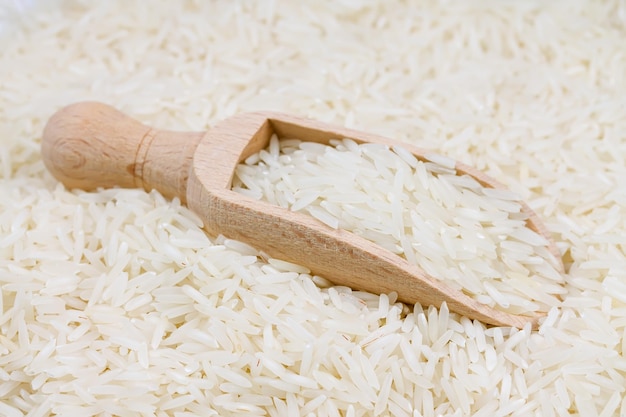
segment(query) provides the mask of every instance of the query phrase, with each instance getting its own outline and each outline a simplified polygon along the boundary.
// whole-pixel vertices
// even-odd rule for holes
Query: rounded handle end
[[[45,165],[53,175],[67,187],[93,190],[100,187],[109,188],[114,187],[156,189],[169,198],[178,197],[185,202],[188,174],[196,147],[204,134],[193,132],[176,132],[156,130],[137,121],[108,105],[96,102],[80,102],[68,106],[60,110],[51,117],[44,129],[42,140],[42,154]]]
[[[107,105],[95,102],[80,102],[68,106],[55,113],[49,120],[44,129],[42,140],[42,154],[45,165],[54,176],[69,188],[77,188],[92,190],[101,187],[134,187],[141,186],[141,180],[136,177],[135,160],[143,139],[151,129]]]

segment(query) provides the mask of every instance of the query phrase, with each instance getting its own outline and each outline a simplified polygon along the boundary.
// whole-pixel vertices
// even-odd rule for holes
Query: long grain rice
[[[328,146],[291,139],[280,140],[273,134],[268,149],[248,159],[249,163],[238,165],[232,189],[251,196],[246,190],[260,190],[255,197],[292,210],[307,213],[333,229],[342,228],[381,245],[431,274],[462,290],[479,301],[505,311],[524,314],[538,310],[545,311],[559,304],[558,296],[566,291],[560,286],[563,281],[555,260],[547,248],[547,240],[526,226],[520,198],[511,191],[486,188],[467,175],[457,175],[454,159],[432,154],[426,156],[432,163],[420,161],[399,145],[393,149],[376,144],[359,145],[348,139],[331,141]],[[358,181],[366,176],[367,182]]]
[[[626,86],[626,9],[621,1],[491,3],[485,0],[462,2],[295,2],[113,1],[104,2],[11,0],[0,2],[0,394],[0,416],[189,416],[196,415],[441,416],[586,415],[618,416],[626,414],[626,327],[625,178]],[[268,259],[255,248],[221,237],[204,235],[198,216],[155,192],[113,189],[88,193],[63,188],[43,169],[39,144],[44,122],[59,107],[78,100],[102,100],[160,128],[201,131],[237,111],[278,110],[336,123],[404,141],[474,166],[502,181],[544,219],[566,260],[564,303],[550,308],[538,331],[490,327],[438,308],[398,304],[395,294],[374,295],[330,285],[334,277],[315,277],[298,265]],[[316,176],[300,167],[313,183],[322,180],[340,187],[320,208],[333,217],[343,205],[354,206],[345,216],[363,220],[380,211],[381,203],[370,204],[338,175]],[[450,183],[432,189],[443,202],[451,187],[476,187],[469,181],[450,175],[448,160],[435,157],[423,168],[397,148],[395,155],[415,172],[420,186],[427,184],[427,166]],[[390,169],[387,157],[374,156],[373,167],[354,180],[373,194],[382,181],[400,188],[411,169]],[[404,218],[394,211],[370,223],[369,237],[392,235],[384,244],[396,251],[409,247],[391,231]],[[312,188],[281,198],[299,210],[320,198]],[[355,163],[356,144],[345,143],[348,152],[331,154],[330,162]],[[537,237],[521,230],[514,239],[528,245],[542,245]],[[512,196],[498,193],[499,210],[512,210]],[[540,310],[553,303],[527,289]],[[424,203],[424,219],[430,218],[437,205]],[[324,159],[325,148],[304,149]],[[516,269],[521,260],[511,255],[507,265]],[[268,190],[250,188],[249,194],[256,198]],[[522,290],[525,275],[512,283]],[[275,143],[265,159],[277,154]],[[471,224],[463,211],[456,217]],[[540,273],[554,280],[546,268]]]

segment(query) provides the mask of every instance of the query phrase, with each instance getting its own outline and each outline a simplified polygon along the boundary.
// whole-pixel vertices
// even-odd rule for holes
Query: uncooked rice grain
[[[331,140],[329,145],[299,141],[293,138],[281,140],[273,134],[268,148],[249,158],[249,163],[240,164],[235,172],[233,190],[252,196],[246,190],[261,190],[255,197],[290,210],[305,212],[333,229],[342,228],[384,247],[453,287],[460,289],[480,302],[504,311],[521,314],[547,310],[559,304],[558,296],[566,291],[561,286],[563,281],[554,257],[547,248],[548,240],[528,227],[519,197],[511,191],[488,188],[480,185],[473,177],[456,173],[455,160],[430,153],[426,155],[427,162],[419,161],[400,145],[392,149],[380,144],[357,144],[349,139]]]
[[[1,416],[233,416],[237,415],[398,416],[626,416],[626,255],[625,251],[626,219],[626,53],[626,7],[621,0],[574,2],[398,2],[181,1],[110,1],[106,2],[11,0],[0,3],[0,400]],[[104,100],[148,124],[164,129],[202,131],[234,113],[267,109],[297,114],[404,141],[477,168],[503,182],[513,194],[498,194],[499,210],[512,210],[517,195],[539,214],[557,243],[566,265],[563,303],[549,308],[537,331],[489,327],[441,308],[397,303],[397,293],[376,295],[331,285],[334,277],[316,277],[301,266],[271,259],[251,246],[220,236],[207,236],[197,215],[154,192],[114,189],[88,192],[63,188],[45,169],[40,156],[40,138],[46,119],[63,105],[82,100]],[[382,240],[404,219],[397,210],[384,217],[381,202],[370,205],[347,184],[337,181],[336,169],[327,176],[301,167],[309,188],[279,198],[301,210],[317,200],[316,182],[340,186],[321,208],[332,217],[351,204],[348,215],[361,221],[377,214],[368,236]],[[428,183],[426,166],[448,181],[432,190],[444,202],[451,187],[477,187],[473,182],[451,174],[450,160],[434,158],[422,167],[399,148],[388,150],[416,173],[420,186]],[[372,193],[383,183],[401,187],[411,170],[400,168],[394,176],[387,153],[354,181]],[[547,309],[553,302],[524,287],[525,274],[509,283],[537,304],[527,308]],[[332,163],[354,164],[356,145],[345,141],[348,153],[332,154]],[[519,228],[515,241],[537,247],[541,240]],[[383,243],[396,252],[408,243],[393,236]],[[423,219],[438,218],[436,204],[424,204]],[[313,146],[305,151],[324,159],[325,147]],[[254,199],[269,191],[261,187],[247,190]],[[510,256],[507,265],[517,269],[521,260]],[[275,142],[266,160],[278,153]],[[559,280],[544,268],[540,275]],[[457,218],[470,224],[464,211]],[[252,156],[247,164],[264,161]]]

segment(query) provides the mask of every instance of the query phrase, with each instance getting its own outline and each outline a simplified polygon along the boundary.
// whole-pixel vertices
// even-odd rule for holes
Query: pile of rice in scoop
[[[551,254],[548,240],[527,225],[529,215],[516,195],[510,191],[485,187],[470,175],[457,172],[455,161],[439,155],[427,154],[424,161],[419,160],[404,147],[375,143],[359,144],[350,139],[332,140],[327,144],[280,138],[273,134],[268,147],[250,156],[236,168],[233,191],[291,210],[306,213],[332,228],[346,230],[386,249],[435,278],[444,281],[448,287],[464,292],[478,302],[514,314],[526,314],[539,311],[544,312],[559,304],[559,294],[564,294],[560,261]]]
[[[284,1],[233,2],[112,0],[105,2],[11,0],[0,4],[0,359],[0,416],[332,416],[626,416],[626,181],[626,7],[622,1],[429,2],[371,1],[304,2]],[[40,154],[41,133],[48,117],[62,106],[78,100],[101,100],[159,128],[200,131],[237,112],[272,109],[305,116],[408,142],[474,166],[504,183],[542,217],[562,252],[567,269],[562,303],[550,309],[537,331],[488,326],[439,308],[399,304],[394,293],[379,296],[327,285],[335,277],[315,277],[304,267],[262,257],[257,249],[221,236],[206,236],[198,218],[175,201],[167,201],[156,192],[114,189],[89,193],[64,188],[45,171]]]

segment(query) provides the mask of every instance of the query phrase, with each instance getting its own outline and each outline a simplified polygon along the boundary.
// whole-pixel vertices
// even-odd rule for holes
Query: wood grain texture
[[[332,139],[349,138],[361,143],[370,142],[404,147],[423,161],[431,152],[374,135],[329,125],[311,120],[277,113],[263,112],[236,115],[218,124],[206,134],[157,131],[131,119],[108,106],[96,103],[79,103],[62,110],[51,118],[44,132],[43,158],[50,171],[69,188],[93,189],[99,187],[141,187],[147,190],[155,188],[168,197],[178,196],[203,219],[206,231],[214,235],[221,234],[251,244],[273,257],[300,264],[338,284],[379,294],[396,291],[404,303],[439,306],[446,301],[450,310],[493,325],[522,327],[529,322],[536,328],[539,316],[517,316],[491,308],[448,286],[442,281],[430,276],[416,266],[377,245],[347,231],[332,229],[306,214],[294,212],[244,196],[230,189],[237,164],[268,145],[270,137],[275,133],[280,137],[327,143]],[[560,260],[559,250],[538,217],[526,204],[522,207],[529,216],[528,225],[549,240],[551,252]],[[500,183],[471,167],[457,163],[457,170],[475,178],[485,186],[504,189]]]
[[[205,133],[201,132],[177,132],[153,129],[104,104],[95,102],[82,102],[65,107],[51,117],[43,132],[42,154],[44,162],[51,173],[69,188],[78,188],[86,190],[93,190],[100,187],[111,187],[142,188],[146,190],[156,189],[169,198],[178,197],[185,202],[187,181],[195,149]]]

